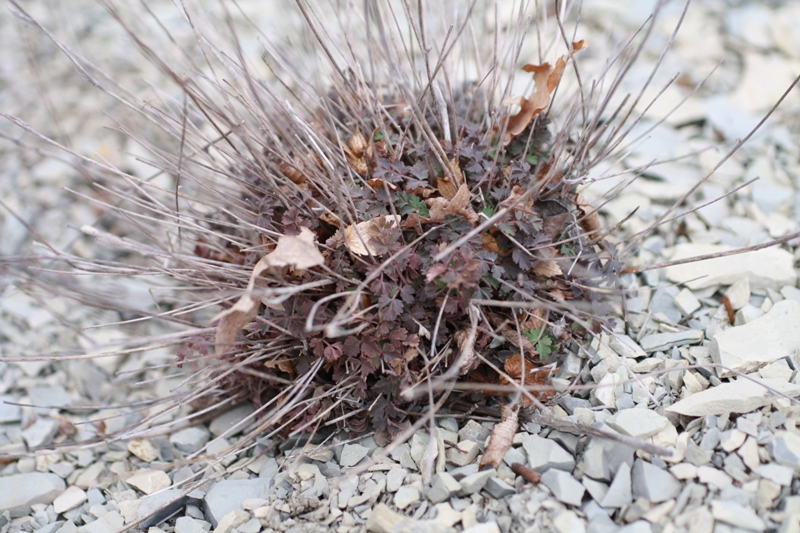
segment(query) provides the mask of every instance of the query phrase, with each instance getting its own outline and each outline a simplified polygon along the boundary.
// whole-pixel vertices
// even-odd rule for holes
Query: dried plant
[[[606,238],[615,228],[603,228],[596,210],[578,193],[590,170],[617,154],[641,115],[633,111],[645,90],[611,108],[619,84],[638,57],[654,23],[650,19],[635,38],[623,45],[604,71],[588,77],[580,68],[584,42],[566,36],[580,4],[558,3],[552,14],[543,7],[531,24],[523,16],[511,27],[485,28],[480,15],[496,8],[492,3],[452,3],[443,8],[383,1],[341,11],[299,0],[296,6],[306,23],[300,41],[310,43],[323,59],[311,66],[263,36],[270,75],[257,74],[228,20],[221,37],[187,10],[182,15],[198,36],[195,50],[186,50],[184,66],[132,28],[129,35],[141,53],[179,88],[144,106],[44,28],[87,80],[155,125],[159,135],[153,142],[130,133],[147,148],[159,173],[173,178],[171,187],[158,186],[62,146],[58,146],[95,171],[94,193],[86,199],[128,225],[124,238],[89,226],[83,231],[129,257],[121,262],[88,261],[53,248],[36,261],[89,274],[170,278],[170,295],[149,318],[179,324],[183,332],[125,347],[133,351],[159,343],[177,346],[175,372],[191,391],[168,401],[112,438],[126,439],[146,435],[163,415],[191,403],[195,413],[169,422],[168,427],[197,420],[219,408],[246,400],[255,403],[254,424],[239,446],[265,435],[295,436],[337,426],[359,433],[372,429],[386,442],[426,424],[454,393],[472,404],[485,396],[500,396],[504,418],[481,465],[497,464],[516,429],[518,413],[553,396],[548,381],[565,352],[578,350],[587,337],[609,326],[608,298],[619,296],[623,255]],[[518,57],[526,33],[538,35],[540,59]],[[60,285],[101,306],[112,303],[73,283]],[[474,45],[476,34],[486,30],[496,35],[489,50]],[[20,17],[37,26],[21,4],[12,2]],[[20,118],[5,117],[36,136]],[[108,7],[125,28],[131,23]]]

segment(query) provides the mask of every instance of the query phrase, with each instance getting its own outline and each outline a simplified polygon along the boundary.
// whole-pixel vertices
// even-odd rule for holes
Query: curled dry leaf
[[[448,200],[452,200],[456,196],[464,182],[462,172],[455,157],[454,159],[448,161],[448,166],[449,172],[437,179],[437,189],[442,196]]]
[[[591,235],[596,234],[600,231],[601,227],[599,216],[596,209],[580,194],[576,194],[573,200],[573,202],[577,208],[581,211],[582,215],[580,222],[581,227],[587,234]]]
[[[366,175],[369,170],[368,161],[372,159],[372,146],[358,130],[347,142],[344,149],[348,165],[360,175]]]
[[[395,184],[388,182],[381,179],[370,179],[366,181],[372,190],[381,190],[387,187],[391,191],[395,191],[399,188]]]
[[[426,222],[442,223],[447,215],[459,213],[472,224],[477,224],[479,217],[477,213],[469,207],[471,195],[467,184],[462,184],[454,196],[450,199],[439,197],[426,200],[426,204],[429,209],[430,215]]]
[[[254,319],[258,311],[259,300],[254,293],[255,284],[261,273],[271,267],[281,267],[288,266],[301,270],[324,264],[324,259],[314,241],[314,233],[309,229],[303,226],[300,235],[294,236],[283,235],[279,238],[275,250],[264,256],[254,267],[245,292],[232,307],[217,314],[211,321],[219,321],[215,335],[215,354],[221,357],[234,342],[240,330]]]
[[[537,115],[549,106],[552,93],[558,85],[562,74],[571,57],[580,50],[588,46],[583,41],[572,42],[570,54],[558,58],[554,67],[547,63],[540,65],[527,64],[522,67],[523,71],[533,73],[535,92],[529,98],[521,97],[516,98],[511,102],[520,106],[520,111],[515,115],[506,118],[506,131],[503,143],[508,144],[514,136],[519,135]]]
[[[552,247],[546,247],[539,250],[539,255],[543,257],[534,265],[533,271],[537,274],[549,278],[564,274],[557,262],[553,259],[558,254],[556,249]]]
[[[386,228],[398,227],[401,220],[399,216],[393,215],[386,215],[345,227],[344,240],[340,231],[336,232],[329,242],[330,244],[345,243],[353,254],[364,256],[370,255],[375,256],[379,255],[378,251],[374,246],[370,244],[370,241],[379,235]]]
[[[520,463],[514,463],[511,465],[511,469],[515,474],[520,476],[527,481],[534,484],[538,484],[540,480],[540,473]]]
[[[485,452],[480,460],[479,467],[482,471],[487,466],[497,468],[502,461],[505,454],[512,445],[513,439],[519,427],[518,415],[520,404],[510,407],[504,403],[500,403],[501,417],[501,421],[494,426]]]

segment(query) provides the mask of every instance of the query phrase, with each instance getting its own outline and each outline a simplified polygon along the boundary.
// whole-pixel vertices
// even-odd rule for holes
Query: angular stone
[[[608,490],[600,503],[601,507],[608,508],[621,508],[630,504],[632,500],[631,475],[631,467],[626,463],[622,463],[617,471],[613,481],[609,487]]]
[[[585,490],[583,486],[568,473],[562,470],[551,468],[541,475],[540,482],[548,488],[558,500],[564,503],[575,506],[580,506]]]
[[[241,509],[234,509],[225,515],[214,529],[214,533],[230,533],[235,528],[247,522],[250,518],[250,514]]]
[[[368,455],[370,449],[359,444],[345,444],[342,450],[339,462],[342,467],[351,467],[355,465]]]
[[[414,503],[420,500],[420,493],[416,488],[409,486],[404,486],[397,490],[393,499],[394,503],[397,508],[402,510]]]
[[[730,285],[743,278],[748,278],[751,286],[756,289],[769,288],[778,290],[785,285],[796,286],[797,276],[793,266],[794,261],[792,254],[782,249],[773,247],[745,253],[667,267],[662,271],[668,280],[684,285],[693,290],[720,285]],[[732,251],[733,246],[699,243],[686,243],[678,245],[674,248],[671,260],[685,259],[702,255]]]
[[[720,447],[727,452],[731,452],[739,448],[744,442],[747,436],[745,433],[736,429],[731,429],[720,434]]]
[[[459,496],[467,496],[479,492],[485,485],[489,479],[497,473],[495,469],[489,469],[480,471],[462,478],[459,482],[461,485],[461,490],[457,491]]]
[[[631,473],[632,481],[632,492],[634,497],[640,497],[648,500],[652,503],[660,503],[677,497],[681,490],[682,486],[680,482],[670,473],[656,466],[639,459],[637,459],[634,463]]]
[[[480,448],[478,444],[469,440],[462,440],[454,447],[449,448],[446,453],[446,457],[447,461],[458,466],[463,466],[472,463],[475,459],[480,451]]]
[[[484,490],[490,494],[496,499],[501,499],[516,493],[515,488],[498,477],[490,477],[487,481]]]
[[[538,472],[543,472],[549,469],[554,468],[571,472],[575,465],[575,460],[573,456],[554,441],[540,437],[537,435],[528,435],[523,442],[523,447],[527,453],[528,457],[529,467]]]
[[[403,482],[407,475],[407,471],[402,468],[393,468],[387,473],[386,482],[386,490],[389,492],[396,492],[401,487]]]
[[[203,527],[203,522],[187,516],[177,518],[175,525],[175,533],[205,533],[205,529]]]
[[[609,343],[610,348],[622,357],[626,358],[635,359],[646,356],[646,353],[637,342],[627,335],[621,334],[614,334],[610,336]]]
[[[21,435],[30,449],[32,449],[51,444],[53,439],[58,431],[58,421],[54,419],[40,417],[30,426],[22,431]]]
[[[85,491],[75,486],[70,486],[53,501],[54,510],[57,515],[75,508],[87,501],[87,495]]]
[[[139,502],[137,514],[139,519],[144,519],[139,525],[142,530],[146,530],[152,526],[159,524],[186,506],[189,498],[182,495],[182,490],[174,489],[170,489],[142,498]]]
[[[684,288],[675,297],[673,301],[675,305],[681,312],[685,316],[689,316],[701,307],[701,304],[693,292],[686,288]]]
[[[791,384],[781,380],[746,379],[742,378],[736,381],[715,386],[689,396],[667,408],[667,411],[689,416],[721,415],[725,413],[747,413],[770,404],[778,398],[766,387],[774,389],[781,393],[794,397],[800,395],[800,385]]]
[[[170,436],[169,440],[172,445],[179,450],[185,453],[190,454],[197,452],[204,446],[209,439],[209,433],[203,426],[193,426],[179,431]]]
[[[445,472],[441,472],[433,476],[431,487],[428,491],[427,494],[428,499],[434,504],[442,502],[450,498],[452,494],[456,493],[462,489],[461,484],[451,475]]]
[[[640,344],[642,348],[647,352],[665,351],[675,346],[682,346],[690,344],[694,344],[702,341],[705,335],[702,330],[696,330],[690,329],[688,330],[672,333],[659,333],[648,335],[641,339]]]
[[[751,509],[729,500],[716,501],[711,501],[711,509],[715,520],[740,528],[752,531],[765,531],[766,525],[760,517]]]
[[[788,486],[791,484],[793,477],[793,468],[786,466],[772,463],[758,466],[755,470],[757,474],[782,486]]]
[[[38,504],[49,504],[65,490],[65,483],[63,479],[52,473],[33,472],[0,477],[0,513],[8,509],[12,518],[24,516],[30,512],[31,505]]]
[[[670,424],[668,419],[649,409],[637,408],[633,409],[628,409],[618,412],[607,419],[606,423],[611,427],[623,434],[631,436],[640,439],[644,439],[658,433]]]
[[[777,463],[794,468],[796,472],[800,472],[800,436],[793,432],[785,431],[781,431],[776,433],[770,445],[770,450]]]
[[[149,469],[144,469],[137,472],[126,480],[128,484],[138,489],[148,495],[170,486],[171,481],[167,474],[161,470]]]
[[[734,310],[738,310],[744,307],[749,302],[751,294],[750,284],[748,278],[742,278],[729,287],[725,294],[728,299],[731,306]]]
[[[247,426],[253,422],[253,419],[244,420],[253,413],[255,409],[251,403],[244,403],[229,410],[213,419],[209,427],[209,431],[214,437],[218,437],[224,434],[228,437],[234,436],[244,430]]]
[[[793,300],[785,300],[775,304],[766,315],[741,326],[732,327],[714,335],[708,352],[714,362],[732,369],[732,371],[720,368],[717,371],[719,377],[727,377],[735,375],[735,371],[750,373],[768,364],[796,353],[800,348],[800,302]]]
[[[129,442],[127,447],[129,452],[145,462],[151,462],[158,459],[158,449],[152,441],[148,439],[134,439]]]
[[[21,407],[17,405],[12,405],[5,402],[14,402],[16,401],[14,397],[9,395],[0,395],[0,424],[17,422],[21,421],[22,414]]]
[[[223,480],[213,485],[204,498],[204,507],[206,519],[216,528],[223,517],[233,510],[240,509],[244,500],[264,497],[271,484],[271,479],[256,478],[252,479]]]

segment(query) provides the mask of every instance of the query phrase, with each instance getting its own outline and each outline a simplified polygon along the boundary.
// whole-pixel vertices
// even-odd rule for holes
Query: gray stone
[[[232,530],[245,523],[250,519],[250,514],[241,509],[235,509],[224,515],[215,528],[214,533],[231,533]]]
[[[409,486],[404,486],[396,491],[393,501],[396,507],[402,510],[414,503],[420,500],[420,493],[416,488]]]
[[[403,482],[407,475],[407,471],[402,468],[393,468],[387,473],[386,482],[386,490],[389,492],[396,492],[401,487]]]
[[[689,396],[667,408],[667,411],[690,416],[720,415],[726,413],[747,413],[776,401],[776,396],[769,390],[773,389],[793,397],[800,395],[800,385],[791,384],[781,380],[746,379],[742,378],[736,381],[715,386]]]
[[[527,456],[518,448],[510,447],[506,452],[503,458],[503,462],[510,466],[515,463],[519,463],[526,466],[527,460]]]
[[[631,469],[627,463],[622,463],[617,471],[613,481],[609,487],[603,499],[599,502],[602,507],[607,508],[622,508],[632,502]]]
[[[256,518],[252,518],[243,524],[239,525],[236,529],[239,533],[258,533],[261,531],[262,527],[260,520]]]
[[[648,409],[639,408],[637,409],[628,409],[618,412],[607,419],[606,423],[613,428],[623,434],[631,436],[640,439],[645,439],[660,432],[670,424],[669,420],[655,412]]]
[[[475,459],[480,451],[480,446],[475,442],[468,440],[462,440],[454,447],[449,448],[446,453],[447,461],[458,466],[463,466],[472,463]]]
[[[595,480],[587,476],[584,476],[581,481],[584,486],[594,501],[599,503],[605,496],[608,491],[609,487],[607,484]]]
[[[201,450],[209,439],[209,431],[202,426],[193,426],[179,431],[170,436],[169,441],[175,448],[187,454],[191,454]]]
[[[245,421],[245,419],[253,413],[255,409],[251,403],[244,403],[220,415],[213,419],[209,426],[209,431],[213,436],[218,437],[228,432],[225,436],[228,437],[234,436],[242,431],[253,422],[252,418]]]
[[[777,462],[783,465],[794,468],[796,472],[800,472],[800,436],[793,432],[785,431],[781,431],[776,433],[770,445],[770,451]]]
[[[688,316],[701,308],[701,304],[695,295],[688,289],[684,288],[675,297],[673,301],[675,305],[681,312],[684,316]]]
[[[529,467],[539,472],[554,468],[571,472],[575,465],[575,460],[573,456],[554,441],[540,437],[537,435],[528,435],[523,442],[523,446],[528,456]]]
[[[368,455],[369,451],[369,448],[356,444],[345,444],[342,450],[339,462],[342,467],[351,467],[355,465]]]
[[[489,469],[480,471],[462,478],[459,482],[461,485],[461,489],[458,493],[459,496],[467,496],[478,492],[483,489],[488,480],[497,474],[496,469]]]
[[[174,489],[170,489],[142,498],[139,502],[137,514],[139,519],[143,519],[139,526],[142,530],[146,530],[151,527],[159,524],[185,507],[190,500],[187,496],[182,496],[182,490]]]
[[[39,412],[46,412],[53,408],[58,408],[66,406],[70,404],[71,400],[69,393],[60,385],[54,386],[35,386],[26,388],[28,395],[32,404],[43,407],[34,409]]]
[[[492,432],[474,420],[469,420],[458,432],[459,440],[470,440],[479,444],[483,444],[491,433]]]
[[[148,495],[170,486],[171,480],[164,471],[152,469],[142,469],[127,479],[126,482],[133,487],[138,489]]]
[[[411,449],[409,443],[403,443],[393,450],[390,455],[392,459],[400,464],[405,469],[416,471],[418,469],[411,455]]]
[[[448,473],[453,476],[453,478],[459,481],[464,478],[470,475],[477,473],[479,469],[479,466],[476,462],[471,464],[451,469]]]
[[[718,369],[718,377],[731,377],[737,372],[750,373],[768,364],[792,355],[800,349],[800,316],[800,302],[793,300],[784,300],[773,305],[767,314],[743,325],[730,328],[718,333],[713,337],[709,350],[709,354],[714,362],[726,366],[732,370]]]
[[[656,466],[639,459],[637,459],[634,463],[631,473],[632,483],[632,492],[634,497],[639,497],[644,498],[653,503],[658,503],[672,499],[677,497],[682,487],[680,482],[670,473]]]
[[[204,498],[204,509],[206,518],[214,527],[218,526],[220,520],[233,510],[242,509],[242,502],[248,499],[265,497],[271,481],[263,478],[253,479],[223,480],[213,485]]]
[[[643,349],[649,353],[659,351],[665,351],[675,346],[681,346],[698,343],[704,339],[705,333],[701,330],[694,330],[690,329],[684,331],[672,333],[658,333],[648,335],[641,339],[640,344]]]
[[[711,501],[711,509],[715,520],[740,528],[752,531],[765,531],[766,525],[762,519],[756,515],[752,509],[743,506],[731,501],[726,500],[720,501]]]
[[[58,431],[58,421],[48,418],[39,417],[31,426],[22,431],[21,435],[27,444],[29,449],[33,449],[51,444]]]
[[[433,476],[431,487],[428,491],[427,494],[428,499],[434,504],[442,502],[450,498],[450,496],[461,490],[461,484],[452,476],[446,472],[441,472]]]
[[[49,504],[64,491],[66,486],[64,480],[55,474],[47,473],[32,472],[28,473],[0,477],[0,513],[8,510],[12,518],[28,515],[31,505],[38,504]]]
[[[109,511],[96,520],[87,524],[79,529],[79,531],[87,533],[117,533],[124,525],[124,520],[120,513],[116,511]]]
[[[786,285],[796,286],[797,276],[794,270],[792,254],[782,249],[773,247],[741,254],[688,263],[666,267],[663,272],[667,279],[695,290],[718,285],[730,285],[745,277],[749,279],[751,287],[758,289],[763,288],[770,288],[777,290]],[[699,243],[688,243],[675,246],[671,259],[675,260],[734,250],[733,246]]]
[[[75,486],[71,486],[54,499],[53,504],[54,510],[57,515],[75,508],[83,503],[87,501],[87,495],[85,491]]]
[[[5,402],[12,402],[16,401],[15,398],[9,395],[0,395],[0,424],[17,422],[21,421],[22,412],[20,406],[16,405],[12,405]]]
[[[782,486],[788,486],[791,484],[793,477],[793,469],[787,466],[772,463],[758,466],[755,471],[757,474]]]
[[[178,518],[175,523],[175,533],[206,533],[203,527],[203,522],[187,516],[183,516]]]
[[[562,470],[551,468],[541,475],[540,482],[548,488],[558,500],[564,503],[575,506],[580,506],[585,490],[583,486],[568,473]]]
[[[635,359],[646,356],[646,353],[638,343],[629,336],[624,334],[615,333],[610,336],[609,347],[622,357],[626,358]]]
[[[632,465],[634,461],[634,455],[635,449],[617,442],[593,437],[590,440],[584,452],[584,460],[583,470],[585,474],[595,479],[606,481],[610,481],[623,463]]]
[[[739,310],[749,303],[751,292],[749,280],[748,278],[743,278],[738,281],[729,287],[725,294],[731,306],[735,310]]]
[[[668,319],[671,323],[676,324],[680,321],[682,316],[680,311],[673,302],[674,298],[678,293],[679,289],[673,286],[658,288],[653,294],[647,310],[653,315],[658,314],[662,315]]]
[[[517,492],[514,487],[497,477],[490,477],[485,483],[484,490],[493,496],[494,498],[499,500]]]

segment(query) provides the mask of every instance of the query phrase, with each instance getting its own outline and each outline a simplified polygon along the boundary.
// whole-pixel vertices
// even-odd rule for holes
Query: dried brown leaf
[[[494,426],[485,452],[483,455],[479,464],[479,469],[482,470],[488,466],[495,468],[499,466],[502,461],[505,454],[511,446],[515,435],[519,427],[518,414],[520,406],[517,403],[513,408],[501,402],[500,406],[501,414],[501,421]]]
[[[462,184],[454,196],[450,199],[439,197],[426,200],[426,204],[429,208],[430,214],[427,221],[437,223],[443,222],[445,217],[449,215],[459,213],[474,225],[478,221],[478,215],[469,207],[471,195],[467,184]]]
[[[559,265],[553,260],[542,260],[537,262],[533,269],[534,273],[548,278],[556,276],[563,274],[563,273]]]
[[[391,191],[395,191],[398,189],[397,185],[387,182],[381,179],[368,179],[367,184],[374,190],[381,190],[385,187]]]
[[[558,58],[554,67],[547,63],[540,65],[527,64],[522,67],[523,72],[533,73],[535,92],[528,98],[523,97],[517,98],[512,102],[520,105],[520,111],[515,115],[506,117],[506,133],[503,141],[506,145],[513,137],[520,134],[536,116],[549,106],[552,93],[558,85],[562,74],[573,54],[586,47],[584,41],[572,42],[570,54]]]
[[[452,200],[457,194],[464,183],[462,171],[461,170],[456,159],[448,160],[448,168],[450,172],[437,179],[437,189],[442,196],[448,200]]]
[[[234,342],[240,330],[255,319],[259,304],[259,299],[253,294],[257,278],[268,268],[289,266],[301,270],[313,267],[324,263],[324,259],[314,242],[315,236],[310,229],[302,227],[300,235],[294,236],[283,235],[279,238],[275,250],[261,258],[253,269],[245,292],[232,307],[217,314],[211,321],[218,321],[217,329],[215,335],[215,352],[217,356],[223,355]]]
[[[272,369],[276,368],[279,370],[287,373],[291,375],[294,375],[296,371],[294,363],[289,359],[278,359],[276,360],[269,360],[264,362],[264,367]]]
[[[328,244],[345,243],[353,254],[364,256],[369,255],[375,256],[379,255],[377,250],[374,246],[370,244],[370,240],[376,237],[387,227],[398,227],[401,220],[399,216],[393,215],[388,215],[377,217],[345,228],[344,239],[342,239],[341,232],[337,231]]]
[[[360,175],[366,175],[369,170],[368,162],[372,157],[372,147],[369,143],[358,130],[347,142],[344,149],[348,165]]]
[[[582,229],[589,234],[596,234],[601,228],[600,220],[596,209],[580,194],[576,194],[573,201],[577,208],[581,211],[582,215],[580,222]]]
[[[303,270],[324,264],[324,258],[320,252],[315,242],[315,234],[308,228],[302,227],[299,235],[294,236],[284,235],[279,238],[276,248],[262,259],[268,267],[280,267],[289,266],[299,270]]]
[[[483,248],[493,253],[502,254],[502,251],[499,246],[496,238],[492,235],[488,233],[482,233],[481,238]]]

